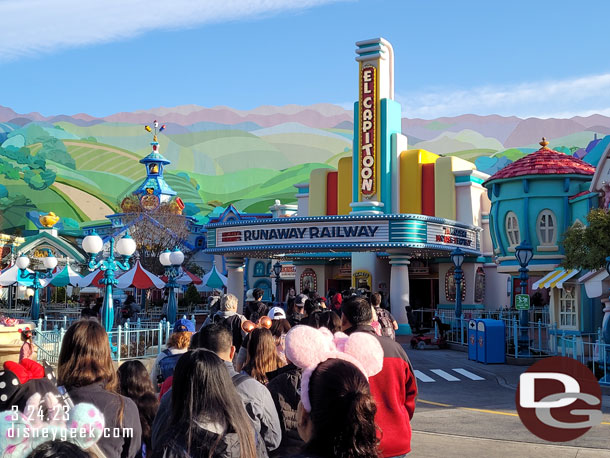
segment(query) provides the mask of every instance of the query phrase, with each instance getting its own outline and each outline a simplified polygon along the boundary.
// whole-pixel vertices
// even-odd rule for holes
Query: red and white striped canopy
[[[142,267],[139,260],[137,260],[133,268],[127,271],[119,278],[117,287],[120,289],[124,289],[132,287],[140,289],[145,289],[156,288],[160,289],[165,286],[165,282],[160,278]]]
[[[84,287],[90,286],[93,287],[102,288],[105,286],[99,282],[104,278],[104,272],[99,269],[93,271],[89,274],[83,278],[79,286]]]

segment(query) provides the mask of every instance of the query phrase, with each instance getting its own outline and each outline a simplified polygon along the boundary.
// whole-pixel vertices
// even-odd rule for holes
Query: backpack
[[[162,353],[167,355],[159,361],[158,365],[159,369],[157,379],[157,383],[162,384],[169,376],[173,375],[174,369],[178,361],[183,354],[184,353],[172,354],[170,350],[166,348]]]
[[[393,320],[391,314],[386,310],[377,306],[376,310],[378,321],[381,327],[381,335],[391,338],[393,341],[395,338],[395,332],[393,324]]]

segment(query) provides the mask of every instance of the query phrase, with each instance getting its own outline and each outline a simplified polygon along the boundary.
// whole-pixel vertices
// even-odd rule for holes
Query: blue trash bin
[[[468,359],[470,360],[477,361],[477,351],[478,347],[477,340],[477,324],[476,320],[469,320],[468,327]]]
[[[505,334],[504,323],[502,320],[484,319],[478,319],[476,323],[477,361],[487,364],[492,363],[505,363]]]

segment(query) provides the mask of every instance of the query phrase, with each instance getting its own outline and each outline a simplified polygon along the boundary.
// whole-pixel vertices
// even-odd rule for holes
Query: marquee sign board
[[[420,254],[429,249],[435,257],[458,246],[470,255],[480,255],[480,228],[444,219],[419,215],[399,214],[397,215],[368,215],[358,216],[346,215],[311,217],[297,217],[219,222],[206,225],[208,245],[205,251],[209,253],[242,253],[258,251],[265,253],[310,252],[326,252],[333,249],[339,252],[364,251],[380,251],[401,248],[417,250]]]
[[[388,221],[350,221],[348,222],[328,222],[310,223],[312,222],[286,224],[235,226],[217,229],[216,236],[216,248],[234,246],[267,245],[306,244],[364,242],[388,242]]]
[[[439,224],[428,222],[427,225],[427,243],[466,248],[476,249],[477,243],[477,234],[475,230],[466,229],[448,225]]]

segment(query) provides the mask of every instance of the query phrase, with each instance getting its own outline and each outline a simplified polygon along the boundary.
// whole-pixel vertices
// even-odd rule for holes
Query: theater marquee
[[[217,229],[216,236],[216,247],[220,248],[231,246],[303,244],[366,242],[379,242],[388,241],[388,221],[365,222],[351,221],[349,222],[323,223],[302,223],[249,226],[241,226]]]

